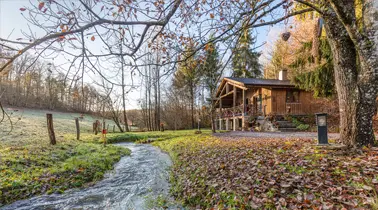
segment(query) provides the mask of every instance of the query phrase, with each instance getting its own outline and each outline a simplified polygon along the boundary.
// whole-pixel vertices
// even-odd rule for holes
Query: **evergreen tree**
[[[309,71],[301,73],[296,74],[293,79],[294,84],[299,88],[314,92],[314,97],[330,97],[334,95],[336,91],[335,89],[334,68],[332,60],[332,55],[328,40],[324,37],[319,40],[319,46],[317,50],[318,57],[316,58],[308,52],[311,51],[313,43],[311,42],[307,43],[303,43],[303,47],[298,50],[296,60],[289,66],[294,70],[308,67]],[[309,56],[302,56],[307,54]]]
[[[190,101],[191,116],[192,124],[192,128],[195,128],[194,115],[194,107],[195,95],[196,89],[200,81],[199,63],[193,54],[195,48],[193,44],[189,43],[186,50],[183,54],[184,62],[180,62],[178,69],[175,74],[173,80],[173,88],[180,89],[187,93]]]
[[[259,62],[259,58],[262,53],[254,52],[251,48],[255,42],[251,36],[248,29],[244,29],[240,38],[233,51],[234,54],[232,59],[233,73],[232,77],[240,77],[259,78],[262,74],[261,69],[261,65]]]
[[[203,82],[207,89],[208,89],[210,97],[210,111],[212,130],[215,134],[215,106],[213,102],[215,98],[215,97],[217,86],[220,80],[222,75],[222,71],[221,66],[219,60],[219,55],[218,51],[217,46],[212,43],[210,43],[206,45],[204,62],[201,67],[201,70]]]

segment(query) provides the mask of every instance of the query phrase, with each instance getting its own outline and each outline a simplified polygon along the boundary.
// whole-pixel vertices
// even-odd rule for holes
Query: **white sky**
[[[24,18],[19,8],[30,5],[29,0],[0,0],[0,37],[9,39],[14,40],[18,38],[23,37],[21,30],[28,30],[27,22]],[[283,28],[283,24],[280,24],[273,27],[269,26],[261,28],[255,29],[254,31],[257,35],[257,39],[256,46],[262,45],[260,44],[264,42],[268,43],[259,49],[258,51],[262,51],[263,55],[259,58],[262,64],[267,62],[268,54],[268,47],[273,45],[275,41],[279,36]],[[128,109],[133,108],[138,108],[137,102],[141,95],[144,95],[140,92],[143,90],[140,88],[129,93],[127,105]],[[85,77],[84,81],[90,83],[95,76],[87,74]],[[67,61],[64,60],[59,60],[60,56],[53,61],[56,66]],[[37,35],[44,35],[42,30],[33,28],[33,32],[37,33]],[[95,51],[99,51],[100,47],[93,44],[91,48],[93,47]],[[35,4],[38,4],[38,1],[34,0],[30,0]],[[136,79],[135,83],[140,83],[139,79]],[[109,68],[112,66],[108,66]]]

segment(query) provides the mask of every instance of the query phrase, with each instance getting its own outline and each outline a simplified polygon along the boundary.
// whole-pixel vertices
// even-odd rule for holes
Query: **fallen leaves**
[[[378,189],[378,150],[373,150],[360,154],[356,154],[339,150],[325,150],[312,146],[314,141],[303,139],[284,140],[278,139],[225,139],[221,140],[207,136],[172,139],[166,142],[157,143],[159,146],[177,157],[174,164],[172,182],[174,195],[183,200],[188,205],[203,208],[225,208],[280,209],[284,208],[291,209],[345,209],[362,208],[369,209],[378,204],[378,198],[375,193]]]

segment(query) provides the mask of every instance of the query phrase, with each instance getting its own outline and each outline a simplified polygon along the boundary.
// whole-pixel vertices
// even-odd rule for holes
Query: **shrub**
[[[296,118],[293,117],[292,120],[293,124],[297,127],[296,128],[302,131],[308,130],[310,127],[310,125],[309,124],[305,124],[300,121]]]
[[[304,130],[308,130],[310,126],[309,124],[299,124],[301,125],[297,126],[297,129],[304,131]]]

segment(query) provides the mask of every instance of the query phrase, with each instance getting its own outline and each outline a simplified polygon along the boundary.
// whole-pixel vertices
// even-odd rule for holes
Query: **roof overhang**
[[[245,84],[238,81],[233,80],[228,78],[223,78],[217,90],[216,97],[220,97],[219,96],[224,89],[226,84],[230,84],[237,87],[241,89],[247,90],[248,89],[245,85]]]
[[[261,88],[274,89],[285,88],[283,89],[290,88],[296,88],[296,86],[295,85],[287,84],[246,84],[242,82],[234,80],[230,78],[224,77],[226,78],[223,78],[217,90],[216,97],[219,97],[221,93],[222,93],[224,89],[226,84],[229,84],[235,86],[240,89],[246,90],[252,88]]]

